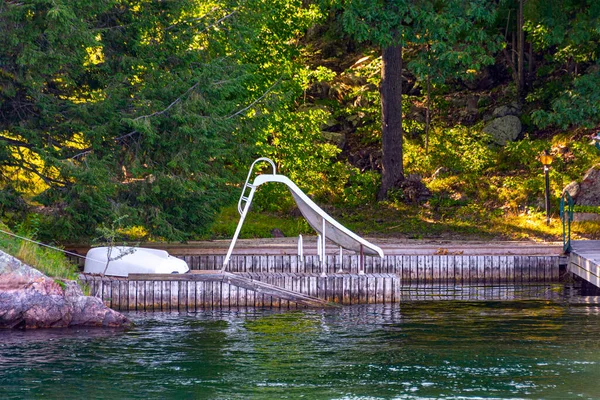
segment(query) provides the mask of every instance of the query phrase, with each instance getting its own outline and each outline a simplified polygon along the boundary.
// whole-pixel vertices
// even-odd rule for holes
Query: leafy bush
[[[589,128],[595,127],[600,121],[600,94],[597,89],[600,84],[600,72],[592,72],[575,78],[570,86],[568,86],[557,96],[552,99],[551,104],[551,109],[547,111],[542,109],[534,111],[532,115],[533,120],[539,127],[544,128],[548,126],[556,126],[564,129],[571,126],[579,126]]]
[[[417,173],[430,176],[437,168],[443,167],[455,174],[461,174],[468,173],[481,174],[495,165],[495,152],[489,145],[490,141],[489,136],[478,129],[461,126],[448,129],[437,128],[430,137],[430,147],[429,154],[426,154],[421,144],[413,140],[406,140],[404,145],[405,155],[405,165],[407,173]]]
[[[575,212],[588,213],[600,214],[600,206],[588,206],[576,205],[575,204],[574,209]]]

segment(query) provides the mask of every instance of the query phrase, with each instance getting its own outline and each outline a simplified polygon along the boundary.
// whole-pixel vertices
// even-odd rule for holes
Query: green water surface
[[[395,305],[352,306],[328,310],[281,311],[256,309],[207,311],[194,314],[162,313],[129,313],[129,317],[136,322],[136,328],[126,331],[80,329],[45,331],[0,332],[0,398],[80,398],[84,399],[161,398],[234,399],[256,398],[299,399],[400,399],[447,398],[452,399],[509,398],[600,398],[600,308],[594,305],[573,305],[562,301],[536,301],[500,302],[412,302]]]

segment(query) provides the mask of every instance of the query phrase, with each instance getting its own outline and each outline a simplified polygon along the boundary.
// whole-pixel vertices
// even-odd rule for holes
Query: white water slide
[[[223,271],[228,264],[245,219],[257,188],[264,183],[277,182],[287,185],[299,209],[309,224],[320,236],[319,250],[324,263],[325,241],[328,239],[345,249],[361,254],[361,265],[363,255],[379,255],[382,259],[384,255],[381,248],[360,237],[339,223],[316,204],[293,182],[285,176],[277,174],[275,165],[273,161],[265,157],[256,159],[251,166],[238,203],[238,211],[241,216],[223,264]],[[274,173],[257,175],[252,184],[249,184],[255,165],[260,162],[268,162],[271,166]]]

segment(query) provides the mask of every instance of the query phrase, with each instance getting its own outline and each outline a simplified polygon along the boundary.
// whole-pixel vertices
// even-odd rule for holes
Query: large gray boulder
[[[575,204],[585,206],[600,206],[600,164],[597,164],[588,170],[579,184],[579,189],[574,198]]]
[[[515,115],[515,116],[519,115],[520,111],[519,105],[515,102],[514,102],[509,105],[502,105],[498,107],[497,107],[493,110],[492,115],[495,118],[503,117],[509,115]]]
[[[99,298],[84,295],[76,282],[68,281],[62,285],[38,271],[6,253],[0,250],[0,328],[18,328],[23,329],[46,328],[60,328],[76,326],[118,327],[130,326],[130,323],[125,316],[105,306]]]
[[[563,189],[563,193],[568,193],[571,197],[571,198],[575,199],[579,193],[580,189],[580,186],[578,182],[574,181],[570,183]]]
[[[512,115],[506,115],[495,119],[494,119],[483,128],[483,131],[491,136],[494,142],[503,146],[509,141],[513,141],[520,135],[522,128],[521,120],[516,116]]]

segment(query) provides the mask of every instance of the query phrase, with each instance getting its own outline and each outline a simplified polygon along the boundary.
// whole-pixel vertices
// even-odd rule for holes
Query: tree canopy
[[[130,215],[131,223],[146,227],[159,237],[180,239],[203,230],[223,204],[229,202],[230,182],[234,182],[251,155],[263,126],[269,125],[269,115],[263,111],[286,107],[290,100],[288,82],[294,74],[293,60],[297,52],[293,42],[319,15],[312,7],[302,7],[301,2],[248,0],[244,1],[180,1],[158,2],[132,1],[42,1],[2,2],[0,18],[0,66],[1,76],[0,139],[3,143],[0,159],[0,182],[4,207],[13,207],[14,198],[26,197],[43,207],[55,232],[73,238],[90,233],[95,225],[120,215]]]
[[[515,86],[527,131],[534,135],[538,129],[596,128],[600,123],[600,64],[600,4],[593,0],[498,0],[440,1],[418,0],[185,0],[159,1],[129,0],[11,0],[0,3],[0,210],[4,219],[21,220],[32,214],[38,215],[41,233],[60,241],[93,237],[97,226],[119,220],[156,238],[181,241],[204,233],[222,208],[233,202],[248,165],[254,156],[272,156],[280,168],[312,196],[352,207],[374,201],[377,185],[380,198],[404,179],[406,133],[421,122],[414,109],[427,108],[425,134],[410,143],[411,160],[419,159],[420,171],[435,158],[421,158],[414,146],[427,147],[431,107],[445,108],[443,94],[465,91],[468,82],[493,73],[496,86],[508,87],[502,95],[509,99]],[[465,135],[462,126],[444,126],[447,136],[460,141],[460,149],[468,148],[480,134]],[[357,142],[369,147],[368,164],[350,154]],[[472,108],[482,108],[499,93],[480,94]],[[490,165],[495,149],[487,150],[477,165]],[[371,131],[367,139],[357,134],[358,128]],[[523,76],[511,84],[509,76]]]

